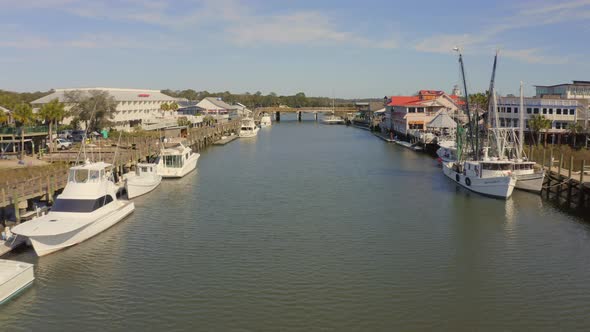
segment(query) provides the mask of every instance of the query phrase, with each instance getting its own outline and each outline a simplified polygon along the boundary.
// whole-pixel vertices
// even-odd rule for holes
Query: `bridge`
[[[254,109],[254,117],[258,118],[262,113],[275,114],[275,120],[280,122],[280,113],[296,113],[298,121],[301,121],[302,113],[313,113],[316,121],[318,118],[318,113],[340,113],[341,115],[345,115],[352,112],[357,112],[357,109],[353,107],[344,107],[341,106],[337,107],[304,107],[300,108],[282,107],[262,107]]]

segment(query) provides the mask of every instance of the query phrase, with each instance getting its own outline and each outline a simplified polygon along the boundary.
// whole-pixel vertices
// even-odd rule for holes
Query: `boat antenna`
[[[79,159],[82,153],[84,154],[84,159],[86,159],[86,139],[88,130],[87,126],[84,131],[84,135],[82,139],[81,147],[76,158],[75,165],[79,164]],[[90,116],[89,123],[93,123],[92,122],[95,116],[97,103],[99,102],[96,99]]]

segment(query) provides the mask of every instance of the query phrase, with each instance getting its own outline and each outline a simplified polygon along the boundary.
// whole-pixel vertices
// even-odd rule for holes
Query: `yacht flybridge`
[[[62,194],[58,196],[52,208],[48,214],[16,226],[12,230],[15,234],[29,237],[38,256],[43,256],[68,247],[75,245],[88,239],[107,229],[123,219],[134,211],[134,203],[117,197],[118,188],[112,180],[111,165],[103,162],[91,162],[87,161],[82,165],[71,167],[69,171],[68,180]]]
[[[177,143],[164,143],[164,148],[160,151],[160,155],[156,163],[157,165],[157,174],[164,178],[181,178],[195,169],[199,158],[201,154],[193,152],[191,148],[185,146],[179,142]]]

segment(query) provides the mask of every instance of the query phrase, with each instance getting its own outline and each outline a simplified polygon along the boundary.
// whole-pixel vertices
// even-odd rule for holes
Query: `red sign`
[[[151,95],[147,94],[138,94],[138,97],[148,97]]]

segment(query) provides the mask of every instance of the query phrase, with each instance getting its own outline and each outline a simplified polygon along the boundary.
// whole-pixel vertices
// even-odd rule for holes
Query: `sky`
[[[485,91],[489,85],[493,58],[497,48],[500,53],[496,87],[499,94],[518,94],[520,81],[524,82],[526,95],[534,95],[534,85],[547,85],[590,79],[590,0],[534,1],[507,1],[451,0],[447,1],[343,0],[180,0],[170,1],[148,0],[0,0],[0,90],[31,91],[73,87],[104,87],[195,90],[291,94],[302,92],[309,96],[327,96],[358,98],[414,94],[421,89],[451,90],[461,79],[455,46],[463,51],[469,93]]]

